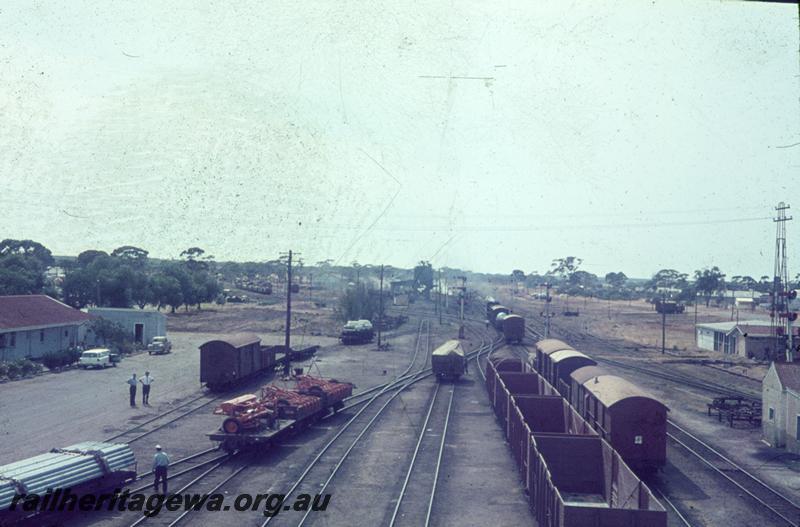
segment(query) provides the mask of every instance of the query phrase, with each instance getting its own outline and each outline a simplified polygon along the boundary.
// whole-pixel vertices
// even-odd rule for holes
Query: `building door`
[[[134,333],[134,342],[138,344],[143,344],[143,342],[144,324],[138,323],[135,324]]]

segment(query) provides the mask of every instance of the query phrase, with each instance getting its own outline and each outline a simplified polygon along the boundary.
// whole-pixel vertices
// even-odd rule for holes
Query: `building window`
[[[9,346],[11,347],[15,347],[16,345],[16,334],[17,333],[13,332],[11,333],[10,334],[10,342]]]
[[[774,408],[770,407],[768,411],[768,418],[769,420],[773,420],[774,418]]]
[[[1,349],[6,347],[7,335],[5,334],[0,334],[0,349]]]
[[[69,333],[67,329],[66,331],[65,329],[64,334],[65,337],[69,335]]]
[[[40,340],[40,342],[44,342],[44,337],[45,333],[44,330],[40,330],[40,336],[39,334]]]
[[[795,437],[796,439],[800,438],[800,415],[797,415],[796,418],[796,430]]]

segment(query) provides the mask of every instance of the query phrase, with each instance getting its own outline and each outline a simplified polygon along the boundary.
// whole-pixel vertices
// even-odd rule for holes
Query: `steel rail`
[[[398,513],[408,485],[423,439],[438,395],[441,384],[436,382],[436,387],[430,402],[424,421],[420,430],[413,454],[408,467],[406,475],[388,526],[393,527],[396,521]]]
[[[163,413],[157,415],[131,428],[109,437],[103,440],[105,442],[110,442],[130,433],[140,429],[146,425],[184,408],[189,405],[209,395],[203,394]],[[159,429],[208,405],[220,398],[220,396],[216,396],[203,404],[173,419],[162,424],[151,430],[137,436],[126,442],[130,443],[142,438]]]
[[[651,485],[650,487],[658,496],[662,500],[669,505],[675,514],[685,527],[692,527],[692,525],[689,521],[681,512],[676,506],[662,491],[655,487]]]
[[[669,419],[667,423],[692,441],[683,440],[670,432],[666,433],[670,438],[692,454],[714,471],[726,479],[746,494],[791,526],[796,527],[800,524],[800,507],[780,492],[767,484],[709,445]],[[714,456],[721,460],[734,470],[724,470],[718,466],[709,458]],[[737,481],[731,474],[740,474],[744,477]],[[795,514],[794,519],[786,515],[791,513]],[[693,441],[694,445],[686,444]],[[698,452],[705,449],[706,453]],[[769,497],[764,496],[765,490]],[[760,497],[757,493],[761,493]]]
[[[318,453],[306,467],[291,487],[285,494],[286,497],[292,495],[323,456],[341,436],[370,406],[374,402],[383,395],[389,391],[393,384],[403,383],[403,389],[416,381],[412,380],[406,381],[401,381],[397,379],[391,383],[387,384],[384,388],[370,398],[364,401],[364,406],[354,414],[318,452]],[[410,371],[416,361],[422,339],[422,329],[427,321],[427,330],[430,331],[430,322],[423,319],[420,324],[414,355],[410,364],[403,373],[404,375]],[[396,392],[392,396],[377,412],[358,436],[356,441],[360,439],[371,424],[397,395],[402,392],[402,389]],[[264,527],[270,523],[276,516],[272,516],[265,519],[261,526]],[[352,449],[352,444],[346,455]],[[306,516],[304,516],[301,523],[305,520]]]
[[[209,495],[214,493],[221,487],[249,467],[249,465],[245,465],[240,467],[233,472],[216,485],[205,494]],[[191,509],[187,509],[177,518],[170,523],[168,527],[173,527],[183,520],[189,513],[194,511]]]
[[[452,406],[455,390],[455,384],[451,390],[445,421],[434,474],[434,479],[424,525],[428,527],[430,523],[435,497],[442,461],[449,423],[452,410]]]
[[[203,479],[209,474],[216,470],[227,461],[227,459],[221,461],[205,471],[185,485],[173,494],[180,494],[187,490],[187,489]],[[133,523],[129,527],[135,527],[153,516],[143,515]]]
[[[731,388],[726,387],[690,376],[663,372],[641,366],[638,366],[615,360],[596,356],[589,356],[594,360],[614,366],[676,383],[687,386],[722,395],[742,397],[749,400],[756,400],[753,394]],[[531,335],[539,337],[543,335],[532,328],[526,327],[526,329]],[[611,345],[599,337],[592,337],[608,346]]]

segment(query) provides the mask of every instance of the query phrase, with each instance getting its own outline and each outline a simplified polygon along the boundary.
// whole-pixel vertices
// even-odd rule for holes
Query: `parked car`
[[[93,368],[99,368],[103,369],[110,366],[116,366],[116,362],[112,360],[112,354],[110,350],[106,348],[97,348],[83,351],[78,362],[79,367],[84,369]]]
[[[164,336],[156,336],[148,346],[147,350],[150,355],[155,354],[166,354],[171,352],[171,342]]]

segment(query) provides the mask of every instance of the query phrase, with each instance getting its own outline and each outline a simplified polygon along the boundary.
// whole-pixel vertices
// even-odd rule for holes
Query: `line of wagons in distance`
[[[525,331],[525,319],[519,315],[515,314],[507,307],[502,305],[491,297],[486,300],[486,317],[487,323],[502,333],[504,338],[507,343],[521,343],[524,337]]]

